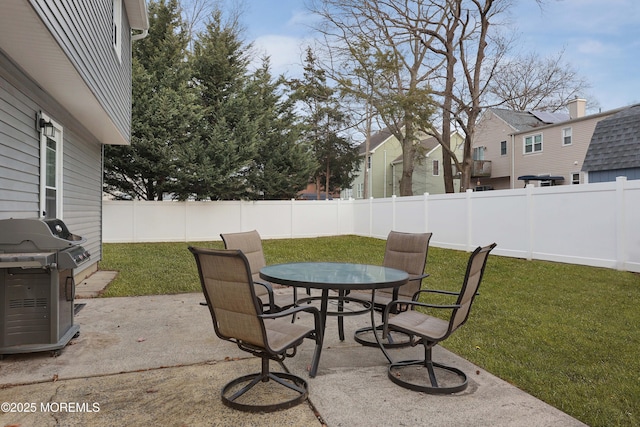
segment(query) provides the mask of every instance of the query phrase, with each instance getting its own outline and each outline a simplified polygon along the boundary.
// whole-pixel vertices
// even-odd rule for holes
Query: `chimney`
[[[576,98],[575,100],[569,101],[567,105],[569,111],[570,119],[574,119],[586,116],[585,115],[586,109],[586,99]]]

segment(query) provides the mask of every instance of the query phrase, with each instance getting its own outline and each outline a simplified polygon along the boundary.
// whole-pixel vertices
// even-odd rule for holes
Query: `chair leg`
[[[305,380],[295,375],[284,372],[270,372],[269,367],[269,358],[262,356],[262,368],[261,372],[243,376],[235,379],[225,385],[221,392],[221,398],[223,403],[227,406],[238,410],[250,412],[271,412],[289,408],[301,403],[308,397],[308,385]],[[246,403],[240,402],[237,400],[259,383],[265,383],[270,381],[271,380],[295,392],[294,396],[290,399],[274,403],[265,404],[257,403]],[[241,388],[234,392],[239,385]],[[261,397],[271,397],[266,395]]]
[[[437,388],[438,386],[438,382],[435,374],[433,361],[432,360],[432,347],[425,346],[425,366],[427,369],[431,386]]]
[[[293,287],[293,306],[296,306],[297,300],[297,288],[295,287]],[[291,323],[295,323],[296,315],[296,313],[295,312],[292,316]]]
[[[344,341],[345,338],[344,333],[344,316],[339,313],[344,313],[344,303],[345,291],[342,289],[340,289],[338,299],[338,327],[339,337],[340,341]]]
[[[323,330],[324,329],[320,328],[316,330],[316,336],[315,338],[316,344],[312,361],[311,367],[308,375],[312,378],[316,376],[320,358],[321,353],[323,344]]]
[[[411,340],[410,336],[401,332],[393,331],[395,332],[388,332],[386,340],[382,345],[386,348],[399,348],[411,346]],[[378,347],[379,345],[373,336],[373,327],[364,327],[355,331],[354,336],[354,340],[363,346]],[[383,328],[382,325],[376,326],[376,330],[381,332]]]
[[[450,394],[460,392],[466,389],[468,385],[468,380],[466,374],[459,369],[432,361],[432,347],[425,344],[425,356],[424,360],[410,360],[391,363],[388,368],[388,377],[395,383],[405,388],[430,394]],[[444,376],[437,377],[436,371],[444,371],[444,375],[453,379],[447,377],[445,381]],[[424,378],[424,369],[416,369],[417,365],[422,368],[426,368],[428,378]]]

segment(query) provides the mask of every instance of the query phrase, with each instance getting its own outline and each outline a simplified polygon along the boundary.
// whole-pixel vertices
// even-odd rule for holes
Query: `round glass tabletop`
[[[374,265],[347,263],[323,262],[302,262],[296,263],[276,264],[261,268],[260,277],[270,282],[291,286],[311,287],[320,289],[327,288],[339,288],[352,290],[357,289],[373,289],[398,286],[408,282],[408,274],[400,270]]]

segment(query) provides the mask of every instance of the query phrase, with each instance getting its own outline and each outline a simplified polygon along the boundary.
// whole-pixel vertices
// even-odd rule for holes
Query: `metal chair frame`
[[[308,396],[308,385],[305,380],[288,372],[283,362],[286,358],[295,356],[297,347],[307,338],[315,340],[315,349],[312,363],[312,367],[317,367],[319,360],[323,339],[322,323],[319,311],[314,307],[294,307],[274,313],[263,313],[263,306],[260,300],[256,295],[248,259],[240,250],[220,250],[204,248],[195,248],[190,246],[189,249],[195,257],[203,292],[212,317],[215,333],[221,339],[235,343],[240,349],[261,358],[261,371],[234,379],[225,385],[221,391],[221,400],[225,405],[238,410],[252,412],[271,412],[289,408],[303,402]],[[260,331],[254,331],[256,336],[261,336],[261,342],[265,345],[256,345],[234,336],[234,330],[226,334],[220,329],[215,307],[212,301],[218,296],[210,295],[206,284],[208,280],[218,280],[204,274],[201,260],[201,256],[208,256],[241,260],[246,270],[246,285],[248,286],[255,310],[255,315],[259,321]],[[308,312],[314,316],[314,328],[299,336],[294,341],[286,343],[284,347],[275,351],[270,345],[264,321],[295,315],[300,312]],[[271,380],[297,393],[292,398],[281,402],[266,404],[253,404],[241,402],[239,398],[261,382],[267,382]],[[269,360],[277,361],[285,372],[272,372],[269,368]],[[234,391],[238,386],[242,387],[238,390]],[[295,328],[305,328],[300,325]],[[237,283],[241,287],[244,283]],[[293,324],[286,322],[293,328]]]
[[[253,281],[256,286],[260,285],[266,289],[266,293],[258,291],[260,288],[256,288],[258,296],[262,302],[266,312],[274,313],[291,307],[295,305],[296,291],[294,287],[294,297],[292,297],[274,294],[272,284],[264,281],[258,277],[260,269],[266,265],[264,254],[262,248],[262,242],[261,237],[255,229],[251,231],[230,233],[221,233],[220,236],[226,249],[236,250],[240,250],[244,253],[248,260]]]
[[[419,301],[397,300],[387,305],[384,312],[383,336],[392,330],[402,332],[411,336],[411,345],[415,346],[420,344],[424,345],[424,360],[409,360],[393,362],[388,366],[388,377],[395,383],[401,386],[413,390],[433,394],[446,394],[455,393],[465,390],[468,385],[468,379],[465,373],[457,368],[432,361],[432,351],[433,347],[450,336],[453,332],[467,321],[474,300],[483,277],[489,253],[497,245],[494,243],[484,247],[479,247],[470,255],[463,283],[460,292],[425,289],[418,291],[418,295],[428,293],[453,296],[457,297],[456,303],[445,305],[424,303]],[[429,309],[445,309],[451,311],[446,331],[438,336],[431,336],[419,329],[421,323],[430,319],[436,319],[426,314],[415,312],[416,307],[421,307]],[[410,382],[402,372],[405,368],[416,365],[425,367],[428,375],[428,384]],[[450,386],[442,386],[439,382],[436,373],[436,368],[452,373],[459,379],[458,383]],[[398,305],[406,305],[411,309],[393,317],[389,316]]]
[[[417,233],[426,239],[424,250],[424,258],[420,268],[416,269],[416,271],[410,272],[409,287],[411,282],[418,282],[417,290],[421,289],[423,279],[430,275],[423,273],[426,267],[429,245],[433,233]],[[357,329],[354,334],[354,340],[360,344],[365,346],[376,347],[380,345],[377,339],[368,335],[382,330],[382,325],[378,325],[375,332],[371,326]],[[410,339],[406,334],[398,333],[394,334],[388,333],[385,338],[386,342],[381,344],[386,348],[399,348],[406,347],[411,345]],[[389,247],[390,239],[398,239],[414,233],[406,233],[391,231],[388,236],[383,265],[388,267],[397,268],[402,267],[397,264],[397,260],[389,261]],[[374,309],[383,313],[388,303],[374,303]],[[398,300],[401,287],[395,287],[392,292],[391,300]],[[406,310],[407,306],[403,307],[399,306],[394,312],[397,313]],[[419,295],[416,291],[411,298],[414,302]],[[376,297],[383,295],[383,292],[377,292]],[[363,299],[358,299],[358,302],[363,302]]]

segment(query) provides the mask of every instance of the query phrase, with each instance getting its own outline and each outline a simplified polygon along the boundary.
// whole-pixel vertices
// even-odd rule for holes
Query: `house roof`
[[[568,121],[570,118],[569,114],[563,113],[553,113],[538,111],[516,111],[505,109],[493,108],[490,110],[517,131],[524,131],[549,124],[560,123],[558,122]]]
[[[427,153],[432,151],[435,148],[439,146],[439,142],[434,136],[421,140],[419,144]],[[390,163],[393,164],[402,163],[403,158],[402,154],[395,159]]]
[[[530,113],[546,124],[553,124],[567,121],[571,119],[570,114],[566,113],[551,112],[541,111],[531,111]]]
[[[369,153],[373,152],[379,146],[383,143],[388,139],[394,135],[388,128],[385,128],[371,135],[369,145]],[[358,147],[360,155],[364,155],[366,150],[366,141],[363,141]]]
[[[640,104],[635,104],[597,123],[586,154],[582,169],[584,171],[600,171],[640,167]]]

